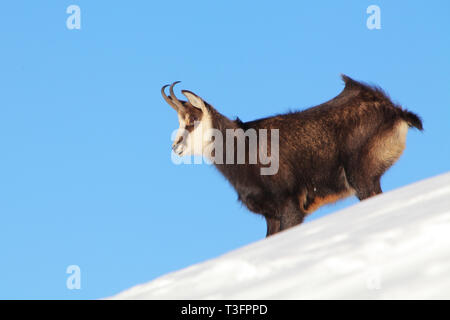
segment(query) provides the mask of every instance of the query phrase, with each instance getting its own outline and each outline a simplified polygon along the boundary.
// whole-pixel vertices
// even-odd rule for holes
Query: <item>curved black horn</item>
[[[170,85],[164,85],[161,89],[161,93],[165,101],[174,109],[178,112],[178,109],[174,102],[165,94],[165,88],[169,86]]]
[[[173,88],[176,84],[182,82],[180,81],[175,81],[170,87],[170,98],[175,105],[178,109],[178,111],[184,112],[186,111],[184,106],[177,98],[174,93]]]

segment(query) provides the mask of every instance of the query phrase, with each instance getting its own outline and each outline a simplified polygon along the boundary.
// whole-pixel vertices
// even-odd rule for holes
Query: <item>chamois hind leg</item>
[[[279,218],[270,217],[266,217],[267,228],[267,232],[266,237],[267,237],[276,233],[280,231],[280,224],[281,222]]]
[[[378,178],[374,180],[376,181],[368,181],[362,185],[358,186],[355,188],[356,192],[356,195],[360,201],[368,198],[382,193],[382,191],[379,178]]]
[[[349,163],[348,169],[352,169],[349,179],[350,185],[356,190],[356,194],[360,200],[382,193],[380,183],[380,179],[384,172],[390,168],[398,159],[401,155],[405,147],[406,137],[408,125],[405,121],[398,121],[392,124],[388,124],[383,128],[368,141],[357,157],[353,158]]]
[[[302,223],[305,216],[305,212],[299,208],[298,200],[294,199],[289,199],[285,204],[281,212],[280,225],[280,231],[287,229],[294,226]]]
[[[355,190],[355,193],[359,200],[363,200],[376,195],[382,193],[380,181],[381,176],[379,168],[375,168],[369,165],[368,159],[364,157],[355,159],[350,163],[346,171],[348,184]]]

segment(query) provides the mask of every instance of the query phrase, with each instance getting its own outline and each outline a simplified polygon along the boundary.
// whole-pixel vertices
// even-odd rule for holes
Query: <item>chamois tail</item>
[[[402,114],[402,118],[407,122],[410,127],[414,127],[421,131],[423,130],[423,126],[422,121],[418,115],[414,113],[407,110],[403,110]]]

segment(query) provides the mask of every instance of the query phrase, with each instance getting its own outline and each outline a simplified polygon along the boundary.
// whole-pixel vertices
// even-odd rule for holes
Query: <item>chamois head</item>
[[[182,101],[178,100],[174,93],[173,88],[179,81],[170,84],[170,97],[165,94],[165,89],[168,85],[162,86],[161,93],[165,101],[178,113],[179,127],[172,148],[176,154],[180,156],[193,155],[206,155],[207,147],[211,145],[211,138],[208,132],[210,132],[212,128],[211,112],[210,108],[204,100],[192,92],[186,90],[182,90],[182,93],[189,101]]]

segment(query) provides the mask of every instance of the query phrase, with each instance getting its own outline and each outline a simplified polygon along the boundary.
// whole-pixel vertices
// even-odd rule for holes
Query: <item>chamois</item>
[[[329,101],[302,111],[292,112],[243,123],[240,119],[230,120],[193,92],[182,90],[188,101],[176,99],[173,89],[175,82],[170,87],[170,96],[165,95],[165,88],[170,85],[162,86],[161,93],[166,102],[177,111],[180,126],[173,144],[173,151],[180,156],[198,154],[208,157],[218,154],[216,149],[222,146],[224,151],[219,159],[224,161],[226,152],[236,152],[236,144],[219,144],[204,132],[213,129],[226,136],[226,130],[267,130],[278,129],[278,173],[271,175],[262,175],[260,169],[266,165],[260,162],[254,163],[228,163],[214,159],[213,163],[237,191],[239,200],[252,212],[263,215],[266,219],[268,236],[301,223],[306,215],[311,213],[321,206],[355,194],[360,201],[381,193],[380,179],[384,172],[396,162],[404,150],[408,128],[413,127],[423,131],[421,119],[415,114],[393,103],[381,88],[356,81],[342,74],[345,87],[339,95]],[[255,150],[245,148],[246,159],[250,158]],[[215,151],[208,154],[206,149]],[[268,153],[272,146],[267,145]]]

